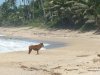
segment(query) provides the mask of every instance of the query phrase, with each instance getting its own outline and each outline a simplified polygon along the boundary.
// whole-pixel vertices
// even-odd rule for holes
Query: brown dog
[[[32,50],[37,51],[37,54],[39,54],[39,50],[43,47],[45,46],[43,45],[45,44],[41,43],[37,45],[31,45],[29,46],[29,50],[28,54],[30,54]]]

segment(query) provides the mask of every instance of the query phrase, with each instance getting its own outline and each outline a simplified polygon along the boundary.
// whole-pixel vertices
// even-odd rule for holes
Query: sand
[[[100,58],[98,54],[100,54],[100,35],[96,35],[92,33],[94,33],[94,31],[83,33],[78,32],[80,31],[62,30],[49,30],[37,28],[25,27],[10,27],[8,28],[0,27],[0,34],[8,36],[17,36],[34,39],[38,40],[49,41],[58,42],[62,42],[66,44],[66,46],[62,47],[55,48],[51,49],[41,50],[39,55],[36,55],[36,53],[34,50],[29,56],[28,51],[29,50],[23,51],[12,52],[6,53],[0,53],[0,75],[100,75]]]

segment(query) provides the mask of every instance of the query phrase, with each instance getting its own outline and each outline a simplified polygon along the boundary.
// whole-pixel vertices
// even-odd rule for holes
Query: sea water
[[[0,38],[0,53],[8,52],[19,51],[23,51],[28,50],[28,46],[31,45],[35,45],[40,43],[41,42],[37,42],[33,40],[34,41],[30,40],[32,41],[27,40],[13,39],[14,38],[10,39],[11,38],[8,39],[4,38]],[[45,47],[49,45],[48,43],[44,43],[44,47]],[[43,51],[43,48],[42,49]],[[44,48],[44,49],[45,49],[46,48]]]

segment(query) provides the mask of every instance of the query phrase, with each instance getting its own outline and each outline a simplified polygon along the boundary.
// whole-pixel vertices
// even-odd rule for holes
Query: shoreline
[[[20,35],[20,37],[16,36],[12,36],[14,37],[10,36],[2,35],[4,36],[0,36],[0,39],[5,39],[5,40],[9,39],[13,40],[26,41],[30,42],[34,41],[33,44],[34,42],[38,43],[43,42],[45,44],[50,44],[44,48],[49,49],[58,48],[63,47],[68,45],[64,42],[51,41],[47,40],[49,41],[43,40],[38,40],[30,38],[21,37]],[[16,51],[16,50],[15,49],[15,51]],[[14,52],[14,51],[13,50],[13,52]],[[6,53],[6,52],[5,51],[5,53]]]

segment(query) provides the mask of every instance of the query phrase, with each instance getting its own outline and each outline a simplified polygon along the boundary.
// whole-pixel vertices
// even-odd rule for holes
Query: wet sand
[[[39,55],[36,55],[36,53],[34,50],[29,56],[28,51],[29,50],[23,51],[14,52],[6,53],[0,53],[0,74],[3,75],[99,75],[100,73],[100,55],[99,57],[100,51],[100,35],[93,35],[94,31],[83,33],[79,33],[78,31],[62,30],[51,30],[41,29],[35,28],[23,27],[17,28],[19,27],[6,28],[0,27],[0,34],[2,34],[8,36],[19,37],[23,37],[37,40],[48,41],[59,42],[66,43],[66,46],[53,48],[44,50],[41,50]]]

